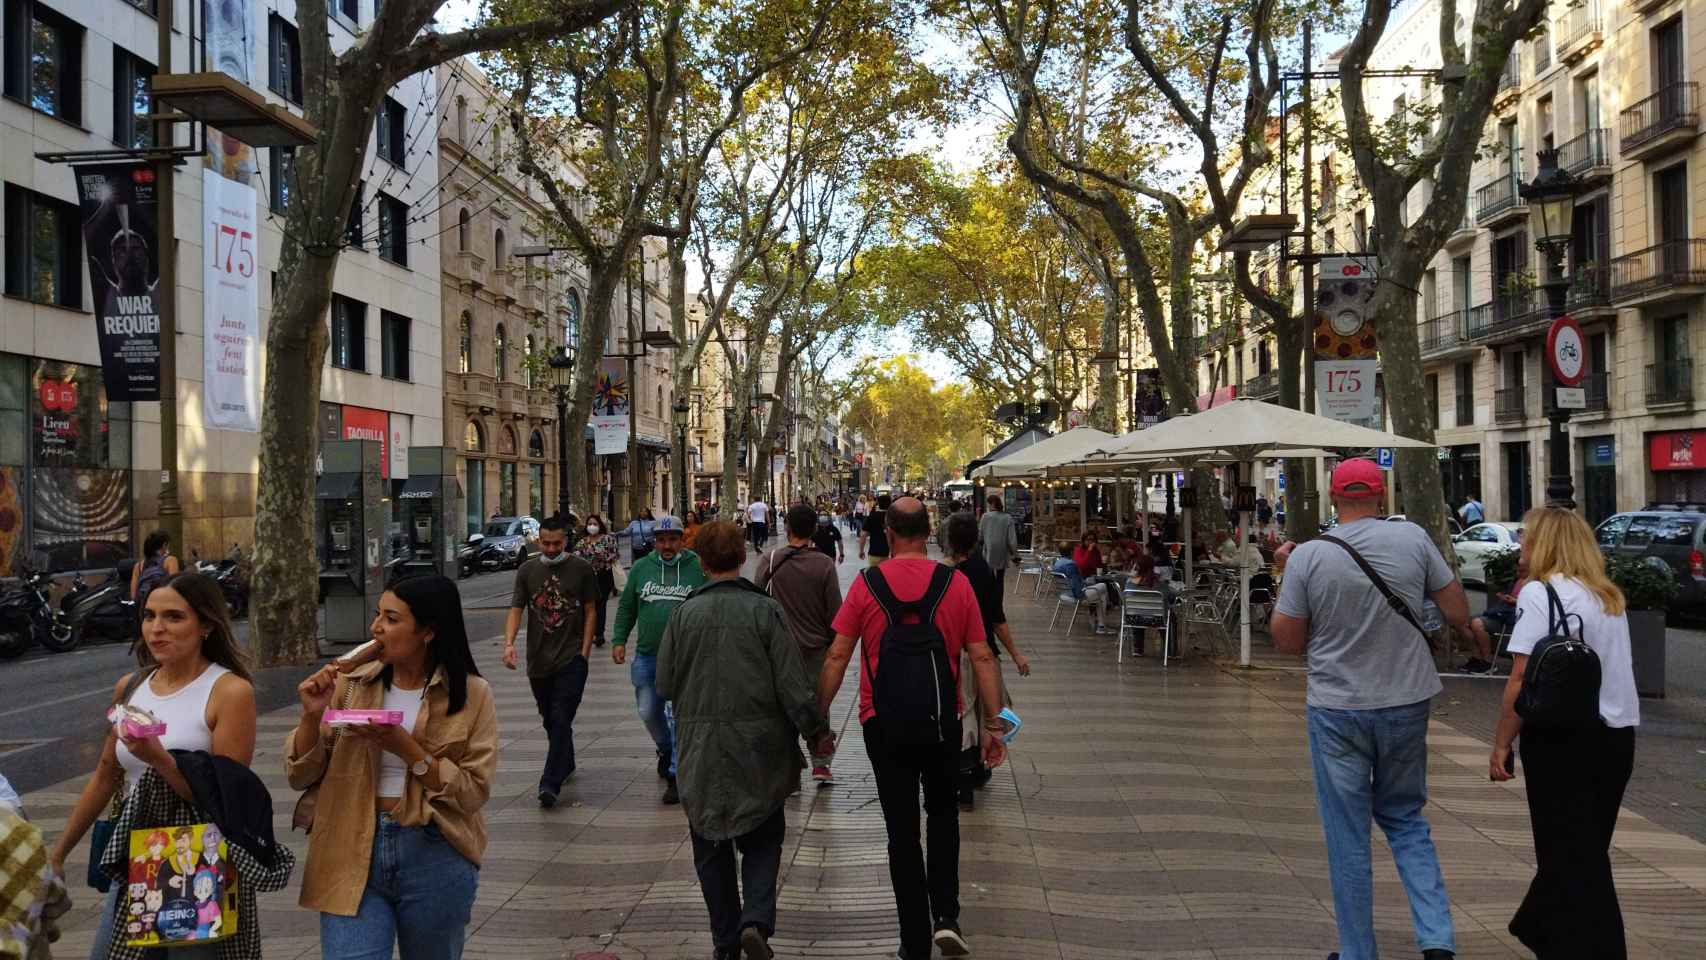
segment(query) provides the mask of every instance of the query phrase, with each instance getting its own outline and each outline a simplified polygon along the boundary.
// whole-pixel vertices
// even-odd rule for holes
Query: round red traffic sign
[[[1548,359],[1555,379],[1560,386],[1574,387],[1580,384],[1586,375],[1586,363],[1585,340],[1580,326],[1567,314],[1554,319],[1549,329],[1546,342]]]

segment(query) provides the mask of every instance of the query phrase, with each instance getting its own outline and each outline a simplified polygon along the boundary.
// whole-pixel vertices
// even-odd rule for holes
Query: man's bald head
[[[886,525],[892,539],[913,541],[927,539],[929,532],[929,517],[925,506],[921,500],[907,495],[893,501],[886,515]]]

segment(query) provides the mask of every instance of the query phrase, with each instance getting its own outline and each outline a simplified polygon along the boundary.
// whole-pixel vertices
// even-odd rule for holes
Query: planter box
[[[1661,698],[1665,697],[1666,651],[1666,620],[1664,611],[1631,610],[1627,612],[1630,633],[1634,679],[1639,696]]]

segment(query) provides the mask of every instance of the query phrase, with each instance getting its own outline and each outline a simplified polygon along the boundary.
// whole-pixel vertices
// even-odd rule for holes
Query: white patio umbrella
[[[1172,418],[1158,426],[1120,438],[1121,442],[1105,452],[1110,461],[1140,462],[1144,460],[1226,457],[1244,463],[1257,459],[1260,452],[1268,451],[1286,455],[1285,451],[1313,448],[1433,448],[1434,444],[1340,421],[1262,401],[1241,398],[1199,413]],[[1249,568],[1240,562],[1240,664],[1249,666],[1251,649],[1248,600]],[[1248,512],[1241,512],[1241,526],[1248,528]]]
[[[1081,459],[1090,453],[1106,446],[1115,439],[1111,434],[1089,427],[1078,427],[1022,449],[1010,455],[980,466],[971,472],[972,478],[993,478],[1012,479],[1041,477],[1051,467]]]

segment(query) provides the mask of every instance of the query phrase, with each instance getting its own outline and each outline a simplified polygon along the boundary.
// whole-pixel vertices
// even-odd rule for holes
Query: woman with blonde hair
[[[1532,510],[1525,516],[1520,558],[1530,577],[1517,596],[1517,618],[1507,647],[1514,656],[1488,769],[1493,781],[1512,780],[1511,749],[1519,733],[1538,872],[1508,929],[1541,960],[1570,957],[1621,960],[1626,953],[1623,923],[1608,855],[1621,801],[1632,772],[1635,734],[1639,719],[1624,595],[1609,578],[1591,528],[1571,510],[1548,507]],[[1515,709],[1530,654],[1544,637],[1567,631],[1586,643],[1599,658],[1601,674],[1598,720],[1587,728],[1525,728]],[[1554,598],[1564,611],[1563,625],[1555,625],[1551,611]]]

